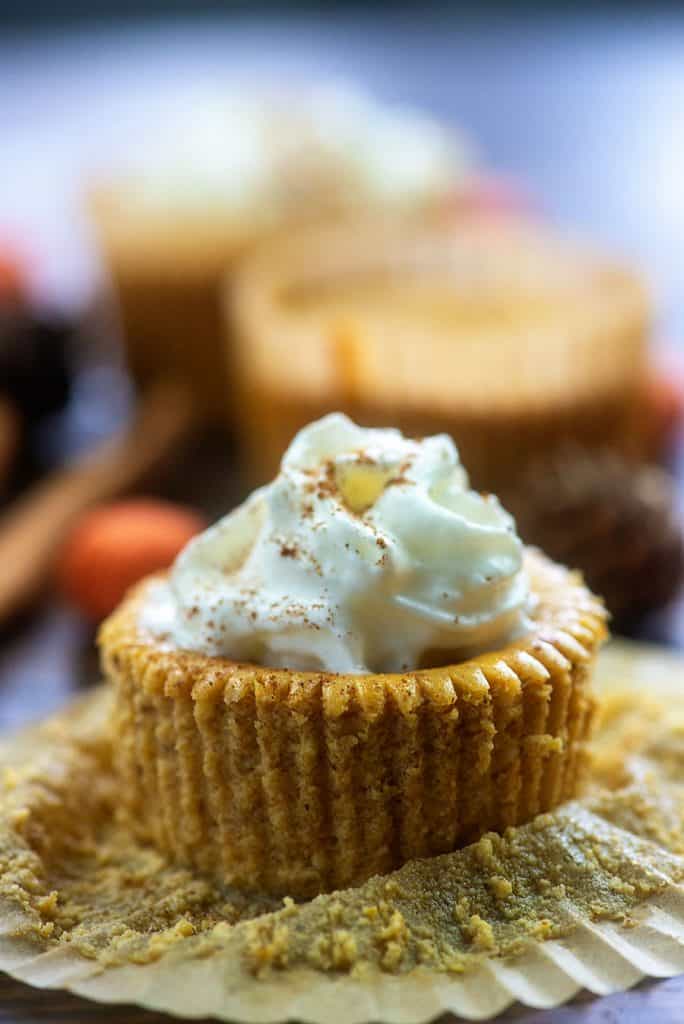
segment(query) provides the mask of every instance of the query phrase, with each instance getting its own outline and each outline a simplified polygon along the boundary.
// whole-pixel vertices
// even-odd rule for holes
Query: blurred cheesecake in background
[[[641,422],[649,310],[640,278],[608,257],[521,221],[474,221],[436,226],[383,221],[303,229],[258,248],[245,260],[226,305],[236,356],[233,393],[238,397],[250,471],[257,482],[268,478],[275,471],[280,453],[303,424],[330,409],[340,408],[367,426],[395,423],[414,437],[444,430],[454,437],[476,488],[491,490],[503,489],[533,457],[571,439],[591,448],[612,448],[628,456],[639,456],[645,444]]]
[[[233,405],[226,384],[218,293],[220,280],[250,244],[285,227],[326,217],[361,217],[378,210],[429,219],[453,215],[460,207],[479,203],[466,146],[455,133],[420,112],[379,103],[360,92],[340,87],[322,87],[305,92],[280,89],[277,94],[244,89],[218,101],[197,101],[162,114],[132,158],[128,170],[99,181],[89,195],[92,218],[120,300],[129,362],[134,375],[143,383],[163,371],[177,370],[194,389],[206,413],[226,419]]]

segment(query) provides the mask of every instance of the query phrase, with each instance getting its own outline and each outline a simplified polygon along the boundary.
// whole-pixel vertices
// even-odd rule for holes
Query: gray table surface
[[[79,187],[89,173],[119,158],[144,99],[175,91],[181,82],[217,83],[249,73],[306,80],[335,77],[360,81],[388,98],[417,102],[458,123],[477,140],[487,163],[522,181],[549,215],[624,252],[647,271],[658,301],[661,333],[675,340],[684,337],[681,243],[684,230],[684,17],[675,7],[660,9],[645,5],[641,12],[597,11],[559,16],[497,16],[486,21],[418,11],[289,15],[140,23],[32,33],[3,29],[0,11],[0,234],[15,233],[41,255],[44,292],[64,303],[80,301],[98,279],[98,269],[78,204]],[[66,610],[49,604],[19,630],[0,638],[0,730],[53,711],[95,674],[87,629]],[[684,1021],[684,979],[669,979],[599,1000],[584,998],[555,1011],[510,1010],[502,1019],[535,1024],[622,1024]],[[0,1022],[37,1022],[69,1020],[153,1021],[160,1018],[128,1008],[103,1008],[61,993],[40,992],[0,978]],[[650,634],[684,647],[684,616],[681,604],[649,625]]]

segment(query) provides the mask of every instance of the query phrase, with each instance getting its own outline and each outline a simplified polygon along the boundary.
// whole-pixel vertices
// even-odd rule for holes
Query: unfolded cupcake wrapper
[[[530,568],[539,591],[538,625],[530,639],[460,665],[393,676],[351,677],[267,670],[169,650],[140,635],[136,622],[137,596],[103,628],[104,669],[117,688],[117,763],[122,779],[122,797],[138,830],[181,863],[195,865],[233,885],[300,897],[358,884],[373,875],[387,873],[408,860],[454,850],[490,830],[501,831],[551,809],[580,790],[586,767],[586,746],[595,707],[589,672],[605,630],[603,610],[576,579],[536,555],[529,555]]]
[[[322,973],[310,967],[272,971],[260,977],[245,971],[239,947],[228,932],[211,954],[197,952],[193,937],[176,942],[152,961],[108,967],[69,944],[35,940],[32,929],[34,912],[4,887],[0,899],[0,969],[38,988],[64,988],[104,1003],[133,1003],[179,1015],[259,1022],[275,1022],[298,1019],[324,1024],[332,1019],[347,1024],[376,1020],[394,1024],[424,1023],[447,1011],[472,1020],[489,1019],[517,1000],[534,1007],[553,1007],[567,1000],[583,987],[599,996],[628,988],[645,976],[669,977],[684,971],[684,890],[675,881],[682,878],[682,858],[659,846],[662,836],[639,839],[624,820],[609,828],[610,812],[604,820],[606,857],[594,869],[604,885],[632,872],[632,878],[660,875],[660,885],[650,896],[636,894],[628,928],[577,909],[564,938],[532,942],[517,956],[502,961],[493,948],[462,974],[446,974],[422,965],[399,975],[373,969],[364,974]],[[98,692],[43,725],[4,742],[0,749],[0,771],[6,780],[18,774],[27,780],[12,790],[17,799],[0,801],[0,836],[4,850],[26,857],[17,822],[25,785],[28,812],[44,825],[28,837],[49,863],[50,848],[42,849],[60,815],[60,802],[69,792],[69,745],[97,758],[111,719],[111,694]],[[602,728],[611,728],[610,702],[615,693],[618,704],[641,708],[641,699],[649,693],[642,717],[651,743],[671,744],[658,776],[664,785],[673,756],[681,758],[682,658],[635,645],[611,645],[601,660],[599,694],[609,702],[609,716]],[[561,808],[552,815],[561,831],[587,813],[584,800]],[[680,714],[661,728],[649,717],[648,700],[658,700]],[[35,792],[35,759],[42,759],[51,781],[43,793]],[[419,920],[429,912],[427,904],[415,909]],[[632,748],[641,757],[636,736]],[[31,899],[39,902],[40,890]]]

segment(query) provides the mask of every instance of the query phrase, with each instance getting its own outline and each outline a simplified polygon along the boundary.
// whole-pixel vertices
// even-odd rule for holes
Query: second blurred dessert
[[[337,406],[367,425],[397,424],[414,436],[440,431],[452,434],[478,488],[496,490],[505,487],[532,458],[573,438],[589,447],[611,447],[627,455],[639,455],[645,443],[641,422],[648,323],[648,302],[638,276],[603,255],[524,223],[484,221],[436,226],[382,222],[301,230],[262,247],[246,260],[228,305],[228,317],[237,319],[237,381],[250,471],[260,481],[273,472],[280,452],[303,423]]]

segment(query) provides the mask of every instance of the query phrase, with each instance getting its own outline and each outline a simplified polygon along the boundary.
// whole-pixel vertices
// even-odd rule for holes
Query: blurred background
[[[237,407],[238,364],[227,358],[219,379],[213,361],[228,343],[216,282],[245,259],[257,291],[275,221],[292,229],[333,204],[366,228],[377,206],[398,223],[420,203],[387,201],[385,183],[398,167],[413,167],[421,182],[447,145],[454,178],[429,203],[430,232],[483,222],[539,224],[552,236],[579,235],[630,268],[652,293],[652,323],[635,348],[632,335],[608,367],[644,385],[637,416],[642,444],[637,459],[623,459],[621,439],[608,466],[599,435],[534,475],[562,482],[520,511],[525,536],[589,572],[608,543],[613,554],[595,585],[611,595],[619,627],[638,637],[684,646],[684,618],[679,594],[682,548],[678,495],[683,479],[679,450],[684,322],[681,240],[684,234],[684,15],[678,5],[422,4],[361,4],[35,3],[6,0],[0,6],[0,462],[3,483],[0,525],[0,728],[52,711],[72,691],[98,678],[92,642],[93,626],[120,592],[122,552],[129,576],[166,564],[190,533],[243,497],[253,476]],[[253,102],[267,88],[277,146],[262,140],[246,151],[243,139],[254,134]],[[252,321],[240,333],[253,341],[241,353],[240,366],[256,364],[262,337]],[[345,101],[316,107],[313,129],[308,124],[310,99],[332,90]],[[197,413],[209,393],[230,411],[225,417]],[[189,183],[204,174],[202,199],[188,208]],[[347,380],[330,404],[355,407]],[[216,180],[231,182],[230,219]],[[246,374],[241,385],[242,400],[259,382]],[[266,255],[249,263],[254,234]],[[113,507],[106,504],[132,494],[146,500]],[[253,444],[266,443],[244,413]],[[270,431],[285,438],[294,416]],[[282,138],[293,140],[283,163]],[[577,522],[592,525],[577,537]],[[263,208],[277,210],[265,224]]]

